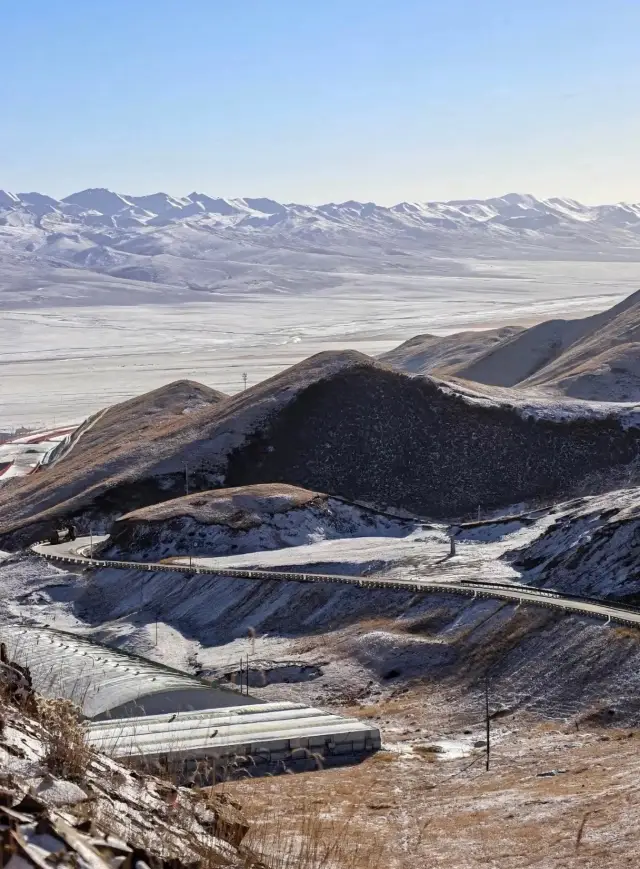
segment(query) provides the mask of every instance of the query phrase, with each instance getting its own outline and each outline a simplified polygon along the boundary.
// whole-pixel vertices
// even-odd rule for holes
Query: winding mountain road
[[[384,580],[380,577],[311,573],[259,569],[241,569],[212,564],[212,559],[207,559],[205,564],[195,557],[190,565],[172,562],[142,562],[92,558],[91,549],[108,540],[108,535],[79,538],[58,544],[38,543],[31,547],[33,552],[49,561],[89,568],[110,568],[152,572],[167,571],[181,573],[190,579],[197,575],[220,576],[245,580],[317,583],[333,583],[371,589],[392,589],[416,594],[431,593],[457,594],[475,598],[489,598],[553,609],[640,628],[640,609],[603,599],[573,595],[511,583],[495,583],[469,580],[447,581]]]

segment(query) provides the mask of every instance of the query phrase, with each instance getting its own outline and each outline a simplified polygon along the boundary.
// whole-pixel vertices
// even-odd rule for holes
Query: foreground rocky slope
[[[509,395],[477,394],[431,378],[413,378],[390,369],[356,352],[322,353],[242,393],[144,429],[140,437],[124,438],[118,426],[112,437],[92,446],[88,439],[49,469],[0,491],[0,538],[8,548],[42,536],[51,521],[74,516],[85,528],[92,519],[105,525],[123,512],[184,494],[187,479],[192,490],[280,482],[433,517],[449,517],[538,497],[551,497],[570,489],[588,472],[625,465],[637,456],[638,431],[627,407],[610,411],[588,405],[514,404]],[[117,419],[117,407],[109,412]]]
[[[236,802],[225,796],[174,787],[170,781],[134,771],[86,747],[82,729],[70,704],[30,696],[28,705],[7,693],[13,664],[2,663],[0,675],[0,861],[13,869],[54,865],[98,869],[152,866],[182,869],[210,866],[246,869],[263,866],[259,859],[241,845],[249,827]]]

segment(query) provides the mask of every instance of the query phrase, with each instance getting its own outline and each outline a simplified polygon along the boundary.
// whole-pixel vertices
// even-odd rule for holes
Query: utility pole
[[[248,697],[249,693],[249,656],[247,653],[246,662],[246,694]]]
[[[489,674],[488,670],[485,674],[485,707],[486,729],[486,771],[489,771],[490,765],[490,726],[489,703]]]
[[[243,389],[246,390],[247,386],[247,379],[248,377],[247,372],[243,372],[242,376],[244,385]]]
[[[454,557],[456,554],[456,535],[460,529],[456,526],[452,526],[449,528],[450,546],[450,550],[449,557]]]

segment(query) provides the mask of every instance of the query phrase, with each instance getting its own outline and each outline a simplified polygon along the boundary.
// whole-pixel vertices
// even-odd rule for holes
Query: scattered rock
[[[57,807],[65,805],[74,805],[87,800],[88,796],[86,792],[76,784],[70,781],[54,779],[48,775],[35,789],[35,796],[47,806],[52,807]]]

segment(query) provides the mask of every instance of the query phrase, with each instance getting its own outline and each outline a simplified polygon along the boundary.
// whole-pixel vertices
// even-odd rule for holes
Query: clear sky
[[[511,191],[570,196],[590,202],[640,199],[640,0],[223,0],[0,0],[0,187],[18,192],[35,190],[61,196],[90,185],[138,195],[159,190],[181,195],[197,190],[221,196],[271,196],[282,201],[320,202],[353,198],[381,202],[499,195]]]

